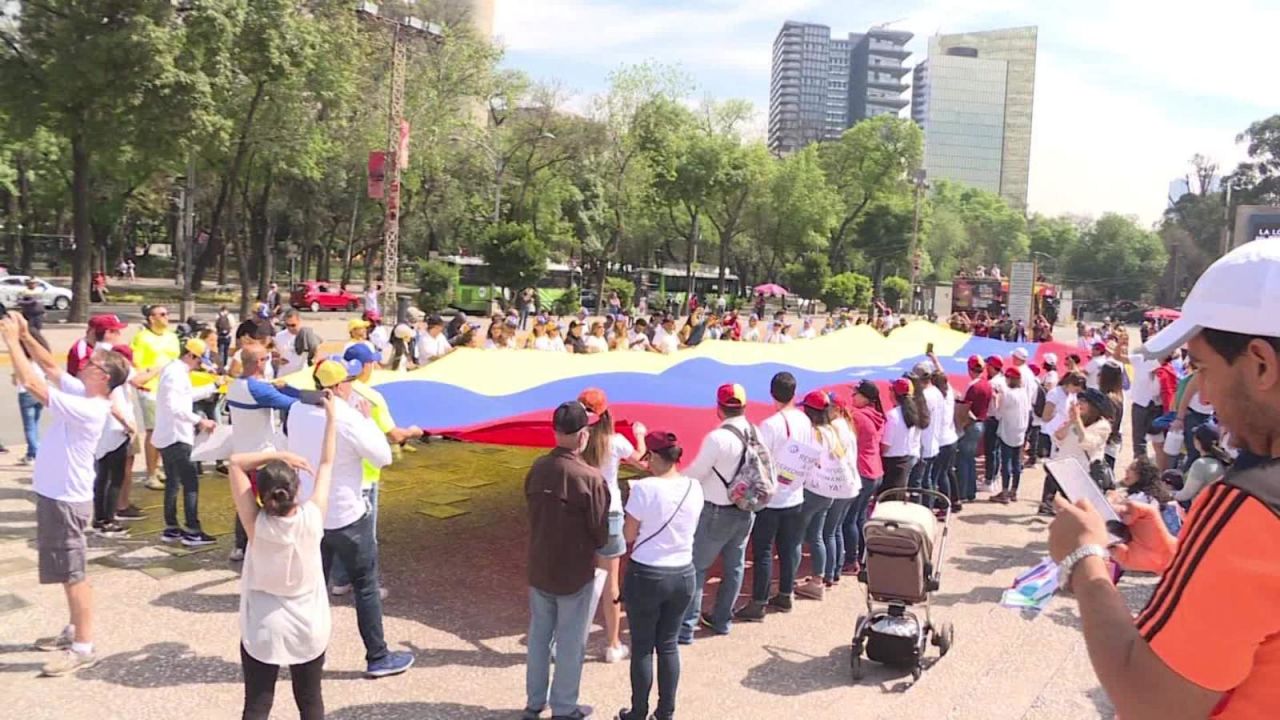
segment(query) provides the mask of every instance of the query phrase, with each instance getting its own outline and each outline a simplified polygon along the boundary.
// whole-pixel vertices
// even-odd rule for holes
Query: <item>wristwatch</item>
[[[1087,544],[1076,549],[1063,559],[1058,565],[1059,577],[1059,587],[1067,592],[1071,592],[1070,583],[1075,566],[1084,559],[1091,556],[1106,559],[1110,558],[1109,552],[1102,546],[1095,544]]]

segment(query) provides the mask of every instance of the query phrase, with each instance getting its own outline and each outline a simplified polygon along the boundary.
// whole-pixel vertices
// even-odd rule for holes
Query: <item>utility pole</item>
[[[1226,187],[1222,235],[1220,243],[1220,255],[1225,255],[1230,248],[1231,226],[1231,203],[1232,187],[1229,182]]]
[[[910,254],[911,258],[911,297],[909,301],[913,310],[918,276],[921,262],[921,252],[919,244],[919,233],[921,202],[922,191],[928,188],[927,173],[923,167],[916,171],[914,178],[915,193],[914,198],[914,211],[913,230]]]
[[[194,261],[196,256],[194,222],[195,191],[194,187],[195,169],[195,157],[193,152],[189,152],[186,175],[184,181],[182,194],[183,202],[180,222],[182,229],[184,257],[182,283],[181,308],[181,316],[184,321],[195,314],[195,302],[193,288]]]

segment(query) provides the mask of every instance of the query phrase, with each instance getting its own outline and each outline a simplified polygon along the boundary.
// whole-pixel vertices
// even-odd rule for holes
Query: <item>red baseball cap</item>
[[[982,358],[977,355],[971,355],[966,362],[969,369],[974,371],[981,370],[984,366]]]
[[[720,386],[717,390],[717,404],[722,407],[737,408],[745,407],[747,396],[745,390],[741,385],[734,383],[728,383]]]
[[[910,395],[913,390],[912,382],[906,378],[897,378],[891,385],[892,392],[897,395]]]
[[[1029,363],[1028,367],[1029,367],[1034,375],[1038,377],[1042,374],[1042,369],[1039,364],[1033,363]]]
[[[598,415],[603,414],[609,407],[606,393],[602,389],[596,388],[587,388],[579,395],[578,400],[587,410],[591,414]]]
[[[1101,352],[1105,353],[1107,350],[1107,345],[1102,342],[1097,342],[1093,344],[1091,349],[1096,353]]]
[[[134,361],[132,348],[129,345],[117,344],[112,347],[113,351],[121,355],[132,365]]]
[[[128,326],[120,320],[116,314],[102,314],[91,317],[88,323],[89,328],[100,334],[110,331],[119,331],[124,329]]]
[[[1003,370],[1004,366],[1004,362],[1000,356],[991,356],[986,359],[986,365],[997,370]]]
[[[1006,378],[1015,378],[1020,379],[1022,376],[1021,370],[1014,366],[1010,366],[1002,371]]]
[[[677,436],[673,433],[666,431],[655,430],[647,433],[644,438],[647,453],[654,452],[658,452],[679,446],[679,442]]]
[[[805,407],[819,411],[826,410],[830,404],[830,398],[825,392],[814,390],[805,395],[801,404]]]

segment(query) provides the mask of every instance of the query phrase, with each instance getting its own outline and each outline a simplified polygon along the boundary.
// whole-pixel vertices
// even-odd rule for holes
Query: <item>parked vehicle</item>
[[[315,313],[324,310],[336,311],[341,310],[354,311],[359,308],[361,301],[360,297],[356,294],[329,283],[318,281],[304,281],[295,285],[290,294],[290,304],[296,309],[308,309]]]
[[[72,293],[70,289],[56,286],[36,277],[37,291],[40,295],[46,309],[65,310],[69,308],[72,300]],[[26,291],[26,282],[29,276],[25,275],[6,275],[0,279],[0,302],[7,307],[12,307],[16,305],[19,297]]]

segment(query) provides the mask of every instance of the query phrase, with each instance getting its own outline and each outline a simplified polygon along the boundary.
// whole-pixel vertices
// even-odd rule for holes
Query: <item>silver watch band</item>
[[[1073,572],[1078,563],[1088,557],[1097,557],[1109,560],[1110,555],[1106,548],[1096,544],[1090,544],[1079,547],[1062,560],[1058,567],[1059,571],[1059,586],[1069,592]]]

